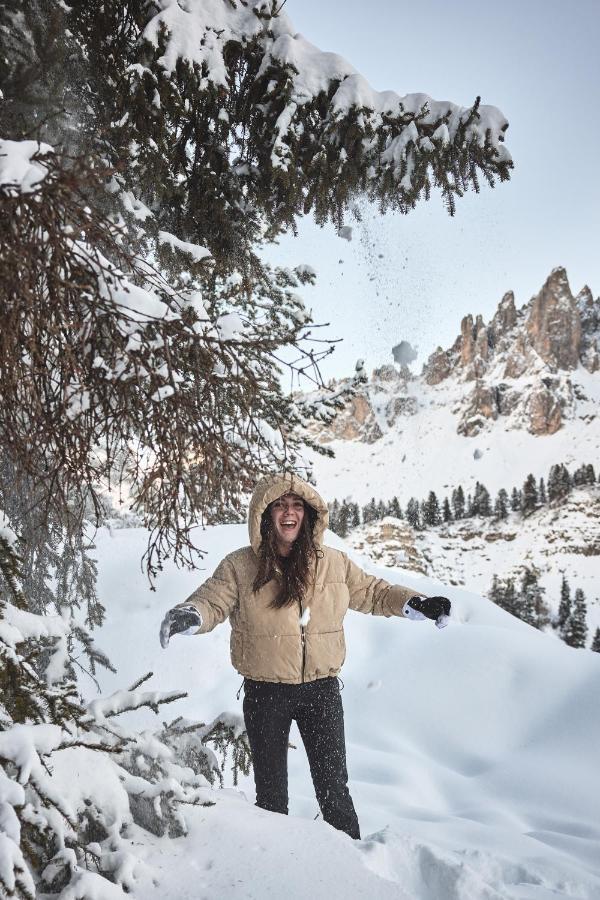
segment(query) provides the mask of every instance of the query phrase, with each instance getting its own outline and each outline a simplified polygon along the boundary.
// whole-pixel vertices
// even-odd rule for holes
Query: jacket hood
[[[251,546],[257,555],[261,544],[260,525],[262,515],[269,504],[285,493],[294,492],[304,499],[317,513],[317,519],[314,530],[314,539],[316,544],[321,547],[324,533],[328,525],[328,507],[317,491],[310,485],[295,474],[290,473],[268,475],[262,478],[256,486],[249,505],[248,526]]]

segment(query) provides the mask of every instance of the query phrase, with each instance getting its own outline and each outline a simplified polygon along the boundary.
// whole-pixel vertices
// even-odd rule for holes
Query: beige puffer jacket
[[[375,615],[400,616],[407,599],[420,594],[410,588],[390,584],[365,573],[342,552],[322,545],[328,521],[328,508],[316,491],[296,475],[267,475],[258,484],[251,499],[249,511],[249,529],[251,545],[235,551],[224,558],[215,571],[181,606],[193,605],[202,615],[202,624],[197,634],[209,632],[229,616],[231,626],[231,660],[238,672],[251,679],[271,682],[302,683],[338,674],[345,658],[343,619],[348,609]],[[315,567],[315,575],[304,602],[277,609],[268,608],[279,590],[275,579],[253,594],[252,585],[257,572],[261,517],[268,504],[290,490],[295,492],[316,510],[318,515],[314,536],[321,551]],[[308,606],[310,614],[306,625],[301,625],[300,618]]]

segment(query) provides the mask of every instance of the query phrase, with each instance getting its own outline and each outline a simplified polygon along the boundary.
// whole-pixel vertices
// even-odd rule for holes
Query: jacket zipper
[[[305,626],[301,624],[301,636],[302,658],[302,669],[301,674],[302,684],[305,680],[305,669],[306,647],[306,639]],[[314,606],[314,599],[316,592],[318,561],[318,557],[315,563],[313,586],[310,603]],[[299,602],[301,614],[301,620],[304,614],[304,611],[301,598]]]
[[[306,648],[305,633],[304,626],[302,626],[302,633],[301,637],[302,641],[302,683],[304,683],[305,677],[304,678],[305,672],[305,664]]]

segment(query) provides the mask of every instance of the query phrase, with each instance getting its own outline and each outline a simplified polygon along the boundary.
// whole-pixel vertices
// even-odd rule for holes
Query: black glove
[[[176,607],[167,612],[161,624],[160,631],[160,642],[163,649],[167,647],[171,636],[180,633],[186,633],[191,634],[195,633],[202,623],[202,618],[199,612],[193,607]]]
[[[438,622],[442,616],[449,617],[451,610],[451,603],[449,599],[440,596],[426,597],[413,596],[406,604],[410,609],[420,613],[427,618],[434,620]]]

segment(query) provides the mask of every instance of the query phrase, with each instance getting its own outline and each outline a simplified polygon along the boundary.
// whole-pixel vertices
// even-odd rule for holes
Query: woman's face
[[[294,542],[299,534],[305,512],[303,499],[296,494],[287,492],[270,505],[270,514],[279,550],[282,555],[288,555]]]

